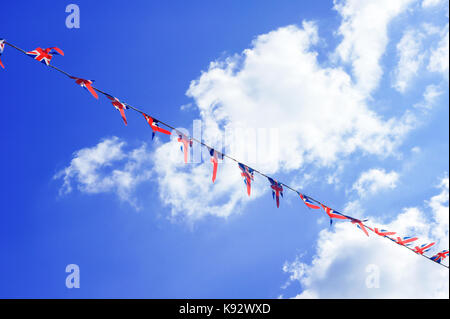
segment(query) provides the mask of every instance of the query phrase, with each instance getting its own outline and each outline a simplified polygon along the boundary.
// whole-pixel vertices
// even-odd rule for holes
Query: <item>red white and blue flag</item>
[[[192,147],[193,145],[193,140],[188,138],[187,136],[183,134],[179,134],[178,141],[179,142],[183,144],[181,147],[181,149],[184,153],[184,162],[187,163],[188,161],[188,157],[189,147]]]
[[[414,248],[414,252],[416,252],[418,254],[422,255],[426,252],[430,250],[431,248],[435,243],[433,242],[434,243],[424,244],[423,244]]]
[[[397,244],[405,246],[410,246],[412,242],[413,242],[419,239],[416,237],[411,237],[408,236],[404,237],[398,237],[395,239],[394,240]]]
[[[153,131],[152,134],[152,139],[153,141],[156,132],[160,132],[164,134],[171,135],[171,132],[160,127],[159,126],[159,122],[148,115],[144,113],[142,113],[148,124],[149,124]]]
[[[282,198],[283,196],[283,188],[281,184],[275,180],[271,179],[273,178],[268,177],[269,182],[271,183],[272,195],[273,197],[276,201],[277,208],[279,208],[279,206],[280,198],[279,200],[280,194]]]
[[[444,250],[440,252],[439,252],[435,255],[430,258],[432,260],[438,263],[441,263],[444,259],[448,257],[449,253],[449,250]]]
[[[212,181],[214,183],[216,179],[217,173],[218,163],[219,159],[223,160],[224,156],[222,153],[217,151],[212,148],[209,148],[208,146],[208,150],[211,157],[211,163],[213,164],[213,168]]]
[[[388,236],[394,235],[397,233],[395,232],[390,232],[386,230],[377,228],[374,228],[373,231],[378,235],[383,237]],[[365,226],[370,229],[372,228]]]
[[[298,193],[300,197],[306,205],[308,207],[312,209],[320,209],[320,206],[314,202],[311,198],[303,194],[299,193]]]
[[[348,219],[347,216],[344,215],[322,204],[321,205],[327,214],[330,218],[330,225],[332,225],[332,221],[334,218],[337,219],[344,219],[342,220]]]
[[[241,170],[241,176],[245,177],[244,178],[245,185],[246,183],[248,196],[250,196],[251,192],[251,182],[254,178],[254,170],[251,168],[241,163],[238,163],[238,165]]]
[[[98,99],[98,94],[97,94],[92,86],[93,81],[92,80],[88,80],[71,76],[70,77],[70,78],[75,80],[76,84],[77,84],[86,89],[97,99]]]
[[[4,50],[5,46],[5,41],[4,39],[0,39],[0,56],[1,56]],[[3,68],[5,68],[1,60],[0,61],[0,66]]]
[[[362,221],[358,219],[347,216],[346,217],[353,223],[351,224],[356,224],[356,226],[360,229],[368,236],[369,236],[368,232],[365,225],[362,223],[368,220],[366,220]]]
[[[48,66],[53,57],[53,54],[58,54],[64,56],[64,52],[60,49],[56,47],[52,47],[44,49],[43,49],[39,47],[35,49],[36,50],[26,52],[26,54],[38,61],[44,63]]]
[[[121,102],[116,98],[112,96],[108,95],[107,96],[109,100],[110,98],[112,104],[120,113],[125,125],[127,125],[127,120],[125,114],[125,109],[129,109],[129,107],[125,104]]]

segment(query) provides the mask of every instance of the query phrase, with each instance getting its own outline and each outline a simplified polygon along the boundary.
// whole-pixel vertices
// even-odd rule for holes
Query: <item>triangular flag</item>
[[[116,98],[112,96],[108,95],[106,96],[113,102],[111,102],[114,107],[119,111],[123,120],[126,126],[127,124],[127,120],[125,114],[125,109],[129,109],[129,107],[125,104],[121,102]]]
[[[154,119],[148,115],[144,113],[142,113],[142,114],[152,129],[153,130],[152,135],[152,139],[153,141],[156,132],[160,132],[169,135],[171,135],[171,132],[162,128],[160,128],[158,124],[159,122]]]
[[[86,89],[97,99],[98,99],[98,94],[97,94],[92,86],[93,81],[70,76],[70,78],[74,79],[76,83],[77,84]]]

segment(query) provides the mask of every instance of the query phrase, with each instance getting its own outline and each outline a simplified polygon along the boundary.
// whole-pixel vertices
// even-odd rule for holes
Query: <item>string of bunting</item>
[[[156,133],[160,133],[170,135],[174,132],[178,135],[177,141],[181,143],[181,149],[184,154],[184,162],[188,163],[189,149],[193,146],[193,142],[198,143],[207,148],[213,165],[212,182],[216,181],[219,160],[227,158],[237,163],[246,186],[248,196],[251,196],[251,185],[254,180],[254,174],[256,173],[268,179],[277,208],[280,206],[280,196],[283,197],[284,187],[296,193],[308,208],[314,210],[323,209],[330,219],[330,227],[334,219],[345,220],[349,221],[361,230],[368,237],[370,232],[387,239],[435,263],[447,268],[442,262],[449,254],[449,250],[442,250],[430,256],[425,255],[436,243],[413,244],[419,238],[407,236],[403,237],[399,236],[394,232],[368,226],[367,219],[361,220],[341,213],[333,209],[319,201],[298,191],[286,184],[278,181],[267,175],[238,161],[234,158],[226,154],[219,151],[197,139],[186,135],[170,125],[147,114],[139,109],[119,100],[118,98],[95,87],[92,80],[76,77],[54,66],[50,63],[55,55],[59,55],[64,56],[64,52],[57,47],[51,47],[43,49],[39,47],[31,51],[26,51],[10,43],[3,39],[0,39],[0,57],[3,55],[5,44],[27,55],[53,69],[65,75],[79,85],[89,91],[92,96],[98,100],[98,92],[110,100],[111,104],[119,111],[125,125],[127,125],[127,121],[125,110],[132,110],[141,114],[145,119],[152,130],[152,140]],[[4,69],[5,67],[0,58],[0,67]],[[161,125],[166,127],[172,130],[172,132],[161,127]]]

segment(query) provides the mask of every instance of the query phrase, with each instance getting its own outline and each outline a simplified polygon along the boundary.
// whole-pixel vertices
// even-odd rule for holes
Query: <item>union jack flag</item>
[[[408,236],[404,237],[398,237],[395,239],[394,240],[397,244],[405,246],[410,246],[412,242],[413,242],[419,239],[416,237],[411,237]]]
[[[430,258],[432,260],[436,262],[441,263],[444,259],[448,257],[449,253],[449,250],[444,250],[440,252],[439,252],[435,255]]]
[[[125,114],[125,109],[129,109],[129,107],[125,104],[121,102],[116,98],[112,96],[108,95],[107,96],[109,100],[110,98],[112,104],[120,113],[125,125],[127,125],[127,120]]]
[[[277,200],[276,201],[277,208],[279,208],[279,196],[283,197],[283,189],[282,185],[278,182],[269,177],[268,178],[268,179],[271,184],[273,198]]]
[[[156,132],[160,132],[169,135],[171,135],[171,132],[160,127],[159,126],[159,122],[148,115],[144,113],[142,113],[147,122],[150,126],[152,129],[152,139],[153,141]]]
[[[5,41],[4,39],[0,39],[0,56],[1,56],[4,50],[5,46]],[[3,68],[5,68],[1,60],[0,61],[0,66]]]
[[[59,54],[63,56],[64,56],[64,54],[62,50],[56,47],[52,47],[44,49],[43,49],[39,47],[32,51],[26,52],[26,54],[38,61],[44,63],[48,66],[53,57],[53,54]]]
[[[304,202],[307,206],[308,207],[314,209],[318,209],[321,207],[316,204],[315,203],[311,198],[303,194],[299,193],[298,193],[300,197]]]
[[[435,243],[433,242],[434,243],[427,244],[423,244],[414,248],[414,252],[416,252],[418,254],[422,255],[426,252],[430,250],[431,248]]]
[[[254,170],[251,168],[241,163],[238,163],[238,165],[241,170],[241,176],[245,177],[244,178],[245,185],[246,183],[248,196],[250,196],[251,192],[251,182],[254,178]]]
[[[327,214],[330,218],[330,227],[332,224],[332,220],[333,218],[340,219],[348,219],[347,216],[344,215],[322,204],[321,205]]]
[[[86,89],[97,99],[98,99],[98,94],[97,94],[92,86],[93,81],[70,76],[70,78],[75,80],[76,84],[77,84]]]
[[[352,224],[356,224],[356,226],[360,229],[368,236],[369,236],[368,232],[366,228],[368,226],[366,226],[362,223],[368,220],[365,220],[363,221],[347,216],[346,217],[351,220]]]
[[[212,182],[214,183],[216,179],[218,164],[219,157],[222,161],[224,157],[224,155],[223,154],[213,149],[208,147],[209,154],[211,155],[211,162],[213,165],[213,169]]]
[[[382,229],[374,228],[373,231],[378,235],[383,237],[387,236],[394,235],[397,233],[395,232],[390,232],[386,230]],[[368,228],[370,229],[369,226]]]
[[[188,155],[189,147],[192,147],[193,145],[193,140],[188,138],[187,136],[183,134],[179,134],[178,141],[179,142],[183,144],[181,147],[181,150],[184,151],[184,162],[187,163],[188,161]]]

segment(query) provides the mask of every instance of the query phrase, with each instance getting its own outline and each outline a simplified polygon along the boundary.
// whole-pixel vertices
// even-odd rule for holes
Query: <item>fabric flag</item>
[[[395,232],[390,232],[386,230],[382,229],[374,228],[373,231],[378,235],[383,237],[387,236],[394,235],[397,233]],[[369,226],[368,228],[370,229]]]
[[[188,161],[188,157],[189,147],[192,147],[193,145],[193,141],[192,139],[188,139],[188,137],[183,134],[179,134],[178,141],[179,142],[183,144],[181,147],[181,150],[184,151],[184,162],[187,163]]]
[[[283,188],[281,184],[275,180],[271,179],[273,178],[268,177],[269,182],[271,183],[272,193],[273,198],[276,199],[276,204],[278,209],[279,207],[279,202],[280,204],[279,196],[283,197]]]
[[[26,54],[38,61],[44,63],[48,66],[53,57],[53,54],[58,54],[64,56],[64,54],[62,50],[56,47],[52,47],[44,49],[43,49],[39,47],[32,51],[26,52]]]
[[[432,260],[438,263],[441,263],[449,254],[449,250],[444,250],[429,258]]]
[[[153,131],[152,134],[152,139],[153,141],[156,132],[160,132],[164,134],[171,135],[171,132],[160,127],[159,126],[158,124],[159,122],[148,115],[144,113],[142,113],[148,124],[149,124]]]
[[[300,197],[304,202],[307,206],[308,207],[312,209],[318,209],[321,207],[316,204],[315,203],[311,198],[303,194],[299,193],[298,193]]]
[[[224,155],[223,154],[211,148],[207,147],[210,155],[211,155],[211,162],[213,165],[213,169],[212,182],[214,183],[216,179],[218,164],[219,157],[222,161],[224,157]]]
[[[241,176],[245,177],[244,178],[245,185],[246,183],[248,196],[250,196],[251,192],[251,181],[254,180],[254,170],[251,168],[241,163],[238,163],[238,165],[241,170]]]
[[[365,220],[363,221],[347,216],[346,217],[351,220],[352,224],[356,224],[356,226],[360,229],[369,237],[369,235],[365,225],[362,223],[368,220]]]
[[[0,56],[1,56],[4,50],[5,46],[5,41],[4,39],[0,39]],[[3,69],[5,68],[0,58],[0,65]]]
[[[110,98],[112,104],[120,113],[125,125],[127,125],[127,120],[125,114],[125,109],[129,109],[129,107],[125,104],[121,102],[116,98],[112,96],[108,95],[107,96],[109,100]]]
[[[414,252],[416,252],[418,254],[422,255],[426,252],[430,250],[431,248],[435,243],[434,241],[433,243],[427,244],[423,244],[414,248]]]
[[[416,237],[411,237],[408,236],[404,237],[398,237],[395,239],[394,240],[397,244],[405,246],[410,246],[412,242],[413,242],[419,239]]]
[[[332,224],[332,220],[333,218],[340,219],[348,219],[346,216],[326,206],[322,204],[321,205],[327,214],[330,218],[330,227]]]
[[[77,84],[86,89],[97,99],[98,99],[98,95],[97,94],[92,86],[93,81],[70,76],[70,78],[75,80],[76,84]]]

